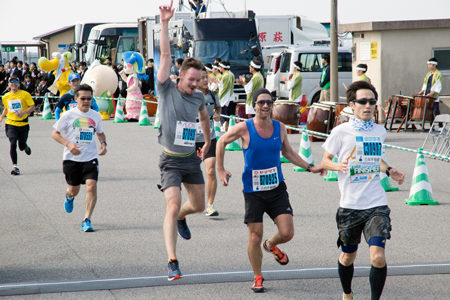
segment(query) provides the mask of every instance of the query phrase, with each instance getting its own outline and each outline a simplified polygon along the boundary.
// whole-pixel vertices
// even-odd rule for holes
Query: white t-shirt
[[[375,124],[372,131],[357,131],[353,129],[350,123],[344,123],[334,128],[322,147],[331,154],[337,156],[339,164],[349,156],[347,173],[338,172],[338,183],[341,194],[340,203],[340,207],[360,210],[387,205],[387,199],[383,188],[380,182],[380,165],[382,154],[382,146],[384,142],[386,134],[386,130],[381,126]]]
[[[102,118],[99,113],[91,109],[85,114],[76,107],[65,112],[58,121],[54,124],[53,128],[59,132],[64,134],[66,140],[79,146],[81,153],[80,155],[73,155],[66,146],[64,147],[63,160],[68,160],[80,162],[86,162],[96,158],[98,158],[98,152],[94,138],[97,133],[103,133],[102,122]]]

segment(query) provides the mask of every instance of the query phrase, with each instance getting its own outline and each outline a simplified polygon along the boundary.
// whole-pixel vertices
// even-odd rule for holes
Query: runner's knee
[[[341,252],[340,258],[339,260],[342,265],[347,266],[351,265],[354,261],[356,257],[356,251],[352,252],[354,253],[349,253]]]
[[[259,247],[262,242],[262,234],[258,232],[252,231],[249,235],[249,243],[256,245]]]

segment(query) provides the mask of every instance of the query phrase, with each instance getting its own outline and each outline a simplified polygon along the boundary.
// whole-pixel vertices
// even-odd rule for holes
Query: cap
[[[20,81],[20,79],[16,76],[11,76],[8,81],[9,82],[11,82],[13,80]]]
[[[75,79],[80,79],[81,81],[81,79],[78,73],[71,73],[68,77],[68,81],[70,82]]]

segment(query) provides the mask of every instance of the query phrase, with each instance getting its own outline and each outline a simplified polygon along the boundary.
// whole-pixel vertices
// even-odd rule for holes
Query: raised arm
[[[173,15],[174,11],[172,8],[173,0],[171,0],[170,6],[166,5],[159,6],[160,11],[161,27],[160,43],[161,47],[160,68],[157,75],[157,79],[162,83],[166,81],[170,77],[171,61],[170,46],[168,29],[168,25],[169,21]]]

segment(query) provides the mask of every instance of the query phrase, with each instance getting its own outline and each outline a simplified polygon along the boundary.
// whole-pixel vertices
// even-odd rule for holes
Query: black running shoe
[[[186,222],[186,218],[183,220],[178,219],[177,222],[178,229],[178,233],[183,239],[187,240],[191,239],[191,234]]]
[[[12,171],[11,170],[11,175],[20,175],[20,171],[18,167],[14,167]]]
[[[31,148],[28,146],[27,146],[24,151],[27,155],[31,155]]]

